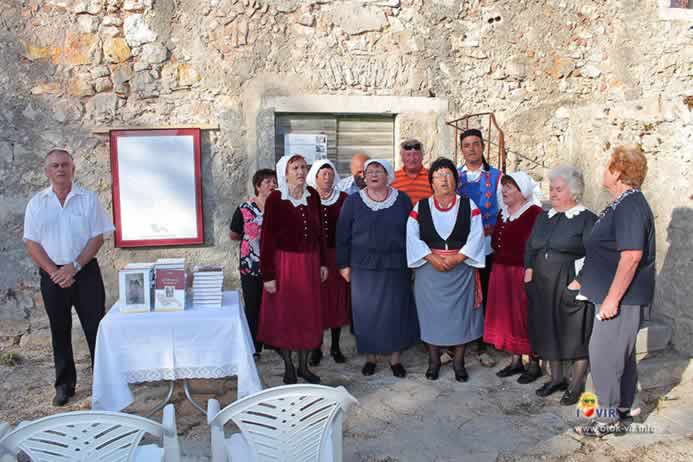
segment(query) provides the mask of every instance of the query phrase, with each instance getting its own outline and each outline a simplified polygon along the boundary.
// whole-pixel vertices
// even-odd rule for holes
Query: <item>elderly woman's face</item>
[[[388,178],[387,173],[384,167],[377,163],[372,163],[367,166],[365,173],[367,187],[374,189],[379,189],[383,188],[387,186]]]
[[[257,195],[267,197],[273,191],[277,188],[277,182],[276,177],[272,176],[273,177],[268,177],[263,179],[257,188],[258,192]]]
[[[308,169],[306,161],[301,157],[299,157],[288,163],[286,174],[287,183],[292,186],[305,184]]]
[[[510,208],[520,205],[526,202],[526,198],[522,194],[515,184],[511,181],[507,181],[502,184],[502,193],[503,201],[506,206]]]
[[[566,181],[562,178],[556,178],[550,182],[550,200],[553,208],[559,211],[565,211],[575,206],[576,202],[570,189]]]
[[[447,196],[455,193],[456,187],[454,173],[447,168],[441,168],[432,173],[432,188],[435,196]]]
[[[332,189],[335,175],[334,171],[331,167],[327,166],[319,170],[316,176],[316,184],[318,188],[323,191],[328,191]]]
[[[604,187],[610,190],[615,187],[619,179],[620,175],[619,171],[614,170],[613,173],[610,169],[611,162],[611,159],[604,170],[602,183]]]

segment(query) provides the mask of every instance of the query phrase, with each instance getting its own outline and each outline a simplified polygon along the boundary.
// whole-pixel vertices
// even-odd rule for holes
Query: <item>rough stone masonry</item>
[[[205,246],[193,249],[117,250],[109,240],[100,255],[110,305],[117,296],[117,269],[130,261],[145,261],[164,256],[185,256],[189,263],[219,263],[227,265],[227,288],[237,285],[237,248],[227,238],[227,224],[236,205],[249,194],[248,174],[274,156],[258,131],[265,114],[257,109],[266,98],[306,96],[424,98],[445,101],[447,109],[441,116],[400,114],[397,137],[413,135],[425,140],[431,156],[452,155],[452,132],[442,123],[468,113],[493,111],[505,132],[510,150],[509,169],[525,169],[542,181],[548,168],[560,163],[573,163],[584,169],[587,181],[586,205],[598,212],[608,199],[600,186],[601,171],[611,148],[618,143],[641,142],[651,164],[644,190],[656,213],[658,256],[656,315],[674,325],[674,347],[693,355],[693,193],[692,182],[693,20],[662,18],[660,0],[360,0],[24,0],[0,0],[0,339],[0,348],[30,348],[50,342],[38,286],[37,270],[25,253],[21,239],[24,209],[31,195],[47,184],[40,165],[49,148],[66,147],[75,154],[78,182],[97,192],[108,210],[111,206],[111,178],[108,139],[103,133],[109,128],[198,126],[215,127],[203,132]]]

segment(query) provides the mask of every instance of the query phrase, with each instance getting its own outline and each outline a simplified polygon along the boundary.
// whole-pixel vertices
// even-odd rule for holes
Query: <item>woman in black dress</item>
[[[597,217],[580,203],[585,184],[581,172],[575,168],[566,166],[553,169],[549,175],[552,208],[538,217],[526,246],[525,257],[525,280],[528,299],[528,332],[532,350],[545,361],[549,361],[551,379],[535,392],[542,397],[565,390],[561,403],[565,405],[575,404],[583,390],[588,366],[588,344],[594,316],[594,305],[577,299],[578,291],[568,287],[575,279],[585,255],[584,244]],[[561,368],[561,360],[574,360],[572,379],[569,385]]]

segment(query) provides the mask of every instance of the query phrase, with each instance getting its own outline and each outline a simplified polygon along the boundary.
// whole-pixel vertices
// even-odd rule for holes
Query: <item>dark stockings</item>
[[[320,379],[317,375],[313,374],[308,368],[308,362],[309,350],[298,350],[299,366],[297,375],[305,380],[310,383],[319,383]]]
[[[569,388],[572,392],[579,391],[583,390],[584,388],[589,365],[589,362],[587,358],[576,360],[574,362],[571,382]]]
[[[293,384],[297,382],[296,370],[295,369],[292,360],[292,354],[291,350],[283,349],[278,349],[277,351],[282,358],[284,362],[285,369],[284,376],[283,380],[285,384]]]
[[[453,367],[456,371],[465,366],[464,356],[465,350],[465,345],[459,345],[455,347],[455,353],[453,361]]]
[[[429,358],[429,368],[434,369],[440,368],[441,364],[440,356],[441,354],[441,349],[439,346],[433,345],[428,344]]]
[[[331,352],[335,352],[340,351],[340,346],[341,328],[332,328],[331,331]]]
[[[563,381],[562,365],[560,360],[549,360],[549,364],[551,376],[551,384],[555,385]]]
[[[511,362],[510,367],[515,368],[521,365],[522,365],[522,356],[520,355],[512,355],[512,359]]]

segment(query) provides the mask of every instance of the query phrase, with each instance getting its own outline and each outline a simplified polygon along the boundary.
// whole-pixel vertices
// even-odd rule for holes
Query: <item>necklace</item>
[[[618,205],[627,197],[635,193],[640,192],[640,189],[636,188],[632,188],[627,190],[622,193],[614,200],[603,209],[599,216],[595,225],[603,218],[605,217],[610,210],[615,210]]]

